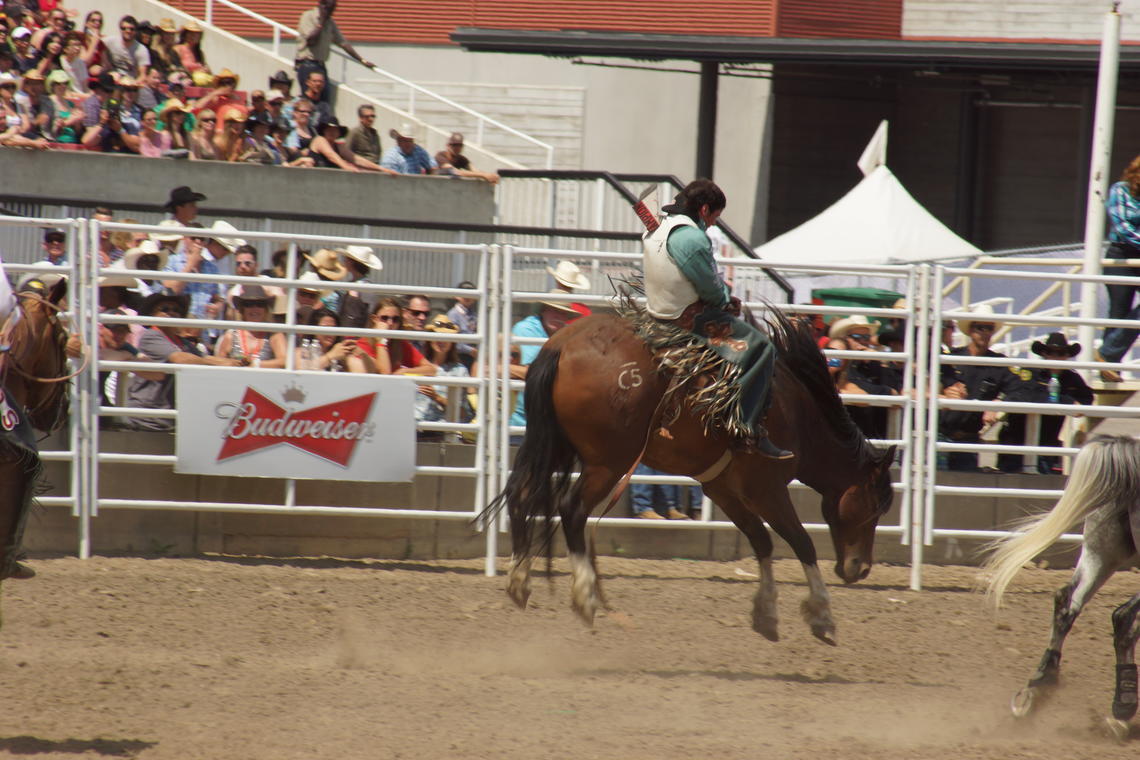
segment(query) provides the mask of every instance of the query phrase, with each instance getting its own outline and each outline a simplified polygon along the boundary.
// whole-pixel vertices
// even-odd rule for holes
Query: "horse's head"
[[[59,312],[63,309],[67,291],[67,281],[61,278],[45,294],[21,293],[19,299],[22,316],[8,336],[9,352],[4,380],[9,392],[24,408],[31,424],[41,431],[52,432],[65,422],[69,411],[68,383],[62,380],[67,376],[66,347],[69,335],[59,317]]]
[[[836,503],[829,506],[825,498],[824,509],[836,552],[836,573],[845,583],[854,583],[868,576],[872,565],[875,533],[878,521],[891,507],[893,494],[890,470],[897,447],[891,446],[887,451],[876,454],[864,471],[862,479],[845,490]]]

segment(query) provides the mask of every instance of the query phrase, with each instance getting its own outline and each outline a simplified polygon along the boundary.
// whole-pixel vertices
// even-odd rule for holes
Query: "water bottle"
[[[312,339],[302,339],[301,346],[301,353],[300,370],[313,370],[313,356]]]
[[[1060,403],[1060,383],[1056,373],[1051,373],[1047,386],[1048,392],[1048,399],[1049,403]]]

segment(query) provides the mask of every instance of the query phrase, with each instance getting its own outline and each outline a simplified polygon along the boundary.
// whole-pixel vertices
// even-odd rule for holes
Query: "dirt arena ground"
[[[804,588],[797,563],[778,563],[783,641],[770,644],[748,628],[755,564],[601,558],[600,563],[613,610],[588,631],[570,613],[565,565],[556,563],[553,587],[537,577],[531,610],[517,612],[503,595],[503,578],[485,579],[479,562],[107,558],[34,560],[38,579],[4,584],[0,663],[6,705],[0,713],[0,757],[185,759],[524,758],[874,758],[883,760],[1048,758],[1134,760],[1140,745],[1140,730],[1125,747],[1104,737],[1097,726],[1110,705],[1113,672],[1108,612],[1139,587],[1137,573],[1119,574],[1079,621],[1066,650],[1064,687],[1032,720],[1014,722],[1007,701],[1035,666],[1045,641],[1053,591],[1068,575],[1062,571],[1028,570],[1016,581],[1007,609],[996,621],[970,589],[977,571],[963,567],[927,567],[925,592],[907,591],[908,569],[878,566],[864,585],[832,588],[841,646],[832,649],[815,641],[797,616]]]

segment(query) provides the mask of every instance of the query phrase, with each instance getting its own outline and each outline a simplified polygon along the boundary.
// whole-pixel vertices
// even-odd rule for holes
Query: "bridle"
[[[23,314],[22,318],[16,318],[14,312],[2,331],[3,343],[0,347],[0,351],[3,355],[0,380],[10,369],[29,382],[43,384],[53,384],[67,382],[80,374],[87,368],[90,358],[90,351],[85,349],[80,367],[76,371],[57,376],[42,377],[26,369],[11,350],[13,346],[11,337],[20,324],[29,320],[23,301],[25,298],[36,301],[50,310],[48,322],[52,332],[51,338],[57,345],[58,350],[63,353],[69,331],[58,316],[64,309],[36,293],[24,292],[17,296],[18,307]],[[58,403],[58,394],[49,394],[34,406],[25,408],[26,414],[30,417],[36,416],[50,405]],[[61,426],[65,414],[58,413],[51,427],[50,433]],[[60,360],[61,369],[66,369],[66,358]]]

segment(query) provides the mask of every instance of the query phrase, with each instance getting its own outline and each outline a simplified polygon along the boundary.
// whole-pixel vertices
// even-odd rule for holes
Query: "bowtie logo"
[[[375,392],[295,412],[279,405],[253,388],[247,387],[242,402],[220,404],[215,412],[227,422],[222,435],[223,443],[217,457],[218,462],[255,451],[282,444],[289,445],[346,468],[359,441],[373,436],[374,424],[367,421],[376,397]]]

